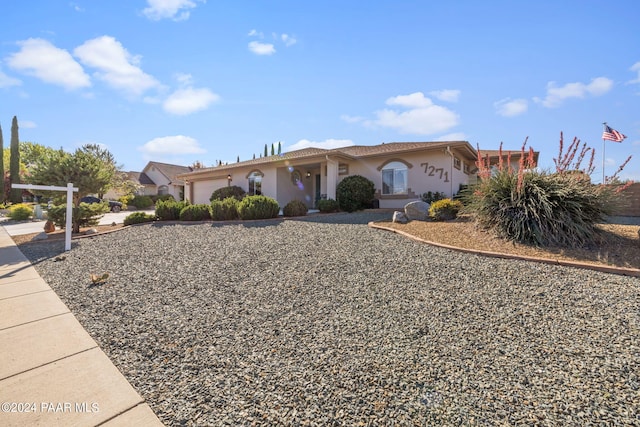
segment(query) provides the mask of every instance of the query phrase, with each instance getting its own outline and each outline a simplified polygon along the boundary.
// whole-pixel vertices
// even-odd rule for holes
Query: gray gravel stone
[[[62,243],[50,242],[24,246],[23,252],[166,425],[640,425],[640,279],[564,267],[482,257],[428,246],[388,232],[368,228],[365,223],[382,217],[371,212],[314,216],[301,220],[135,226],[116,233],[75,241],[63,261],[54,261],[64,248]],[[91,286],[89,274],[111,273],[105,285]]]

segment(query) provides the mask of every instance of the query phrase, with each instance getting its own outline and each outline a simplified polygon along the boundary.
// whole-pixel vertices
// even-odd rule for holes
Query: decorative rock
[[[97,234],[98,232],[98,230],[94,228],[92,228],[87,230],[83,233],[86,235],[90,235]]]
[[[44,240],[48,239],[48,236],[46,232],[41,232],[32,238],[32,240]]]
[[[47,220],[44,226],[44,232],[46,233],[50,233],[55,231],[55,225],[51,220]]]
[[[406,224],[408,221],[406,214],[400,211],[395,211],[393,215],[392,222],[397,223]]]
[[[428,211],[429,213],[430,204],[423,201],[415,201],[407,204],[404,208],[404,212],[406,216],[409,220],[415,220],[426,221],[429,217]]]

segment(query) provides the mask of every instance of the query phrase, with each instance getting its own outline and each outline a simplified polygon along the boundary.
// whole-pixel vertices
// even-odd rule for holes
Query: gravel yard
[[[75,241],[71,252],[62,255],[63,242],[24,245],[21,250],[166,425],[624,425],[640,425],[640,279],[522,261],[487,258],[431,247],[389,232],[367,228],[367,222],[388,219],[390,215],[369,212],[309,217],[303,220],[134,226],[113,234]],[[104,285],[90,287],[89,273],[112,275]]]

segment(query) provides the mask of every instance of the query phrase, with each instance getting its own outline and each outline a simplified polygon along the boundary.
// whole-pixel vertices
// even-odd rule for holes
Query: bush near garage
[[[194,204],[192,205],[187,205],[180,211],[179,218],[182,221],[201,221],[211,219],[210,205],[200,204]]]
[[[239,202],[238,209],[239,218],[245,220],[265,219],[277,217],[280,209],[277,201],[267,196],[256,195],[254,196],[249,196],[244,198]]]
[[[239,218],[238,211],[238,207],[239,201],[234,197],[228,197],[222,200],[213,200],[211,203],[211,216],[214,221],[236,220]]]
[[[169,200],[167,201],[157,201],[155,209],[155,213],[159,220],[163,221],[176,220],[180,220],[180,213],[185,207],[189,205],[189,201],[173,201]]]

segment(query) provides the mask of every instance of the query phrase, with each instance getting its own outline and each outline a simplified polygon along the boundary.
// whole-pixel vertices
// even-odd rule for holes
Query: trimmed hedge
[[[327,199],[325,200],[319,200],[317,204],[318,210],[323,213],[327,213],[336,212],[339,210],[339,205],[337,201],[333,199]]]
[[[141,196],[137,195],[127,204],[135,207],[138,209],[145,209],[150,207],[154,204],[152,199],[148,196]]]
[[[200,204],[194,204],[192,205],[187,205],[180,211],[179,218],[182,221],[199,221],[211,219],[210,205]]]
[[[239,202],[238,209],[239,218],[244,220],[265,219],[278,217],[279,211],[279,206],[276,200],[273,199],[266,196],[258,195],[250,196],[244,198]]]
[[[12,205],[9,209],[8,217],[13,220],[26,220],[30,218],[33,214],[33,210],[31,206],[23,203]]]
[[[142,223],[152,222],[156,220],[156,216],[152,214],[148,214],[144,212],[134,212],[126,217],[123,222],[125,226]]]
[[[159,201],[156,203],[155,212],[159,220],[164,221],[176,220],[180,219],[180,213],[189,203],[186,201],[180,201],[180,202],[168,200],[166,201]]]
[[[462,203],[459,201],[454,201],[448,198],[432,201],[429,210],[429,217],[436,221],[442,221],[451,220],[456,218],[459,212],[462,207]]]
[[[375,186],[373,182],[363,176],[357,175],[353,175],[345,178],[339,183],[336,189],[336,195],[340,209],[348,212],[352,212],[371,207],[374,198],[375,190]]]
[[[211,203],[211,215],[212,219],[218,221],[231,220],[235,220],[239,218],[238,210],[238,206],[239,202],[236,198],[232,197],[228,197],[223,200],[213,200]]]
[[[293,200],[288,203],[283,209],[283,215],[287,217],[304,216],[307,214],[308,210],[307,206],[303,202],[299,200]]]
[[[236,198],[237,200],[241,200],[245,197],[246,193],[241,187],[233,185],[235,186],[222,187],[214,191],[210,197],[210,201],[219,200],[223,200],[227,198],[232,197]]]

